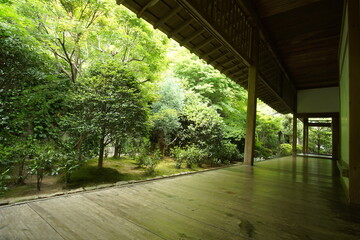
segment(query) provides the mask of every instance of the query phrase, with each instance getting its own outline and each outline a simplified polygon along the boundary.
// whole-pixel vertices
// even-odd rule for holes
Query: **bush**
[[[1,173],[0,174],[0,195],[1,195],[7,191],[7,182],[10,178],[9,174],[8,176],[9,169],[7,169],[7,170]]]
[[[68,152],[64,151],[56,153],[56,157],[59,163],[57,168],[56,168],[52,171],[52,175],[56,175],[60,173],[63,173],[65,178],[65,182],[66,186],[67,186],[73,173],[83,165],[86,161],[81,158],[78,157],[76,152],[69,150]]]
[[[186,163],[186,167],[191,169],[194,164],[198,165],[200,167],[204,164],[209,157],[209,153],[205,150],[201,149],[195,145],[191,145],[183,149],[177,147],[172,149],[172,156],[174,156],[176,160],[175,161],[175,167],[179,169],[184,162]]]
[[[243,160],[243,156],[240,152],[237,147],[237,145],[230,143],[232,142],[226,141],[222,141],[218,146],[213,149],[214,150],[212,156],[213,154],[213,159],[216,158],[217,158],[216,162],[214,159],[212,162],[212,164],[218,165],[219,161],[217,160],[220,160],[220,164],[223,163],[228,164],[235,161],[239,161]]]
[[[143,148],[139,154],[135,159],[136,160],[136,164],[140,167],[142,167],[146,168],[146,172],[149,174],[153,174],[155,171],[156,166],[158,165],[161,159],[161,155],[160,150],[157,150],[153,153],[151,155],[147,149],[148,148]]]
[[[171,149],[170,154],[171,156],[175,158],[175,168],[180,169],[183,162],[185,158],[185,150],[180,148],[181,147],[175,147]]]
[[[276,152],[273,152],[275,151],[264,146],[262,142],[258,141],[256,141],[255,146],[255,157],[260,158],[268,159],[275,155]]]
[[[292,154],[292,148],[291,144],[285,143],[284,144],[280,144],[279,155],[282,156],[288,156]]]
[[[161,155],[160,150],[156,150],[152,155],[148,156],[147,161],[146,163],[145,161],[146,172],[149,174],[153,174],[155,171],[156,166],[158,165],[161,159]]]
[[[297,147],[297,153],[302,153],[303,149],[303,146],[302,145],[298,145],[298,143],[296,149]]]

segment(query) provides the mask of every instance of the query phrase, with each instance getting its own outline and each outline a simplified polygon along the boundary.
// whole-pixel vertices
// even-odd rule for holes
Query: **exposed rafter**
[[[144,12],[149,8],[153,6],[158,3],[159,0],[152,0],[146,4],[137,14],[137,17],[140,18],[142,17]]]
[[[251,37],[254,27],[259,27],[253,14],[248,9],[246,1],[239,5],[242,0],[199,0],[195,1],[185,0],[126,0],[122,3],[133,11],[139,16],[141,16],[170,37],[174,38],[181,45],[186,47],[230,78],[245,88],[248,87],[247,79],[248,73],[248,68],[251,63],[250,57],[251,51]],[[264,37],[260,33],[259,58],[259,72],[258,77],[260,82],[259,86],[258,97],[263,101],[281,113],[287,113],[296,111],[296,90],[291,82],[276,56],[267,42]]]

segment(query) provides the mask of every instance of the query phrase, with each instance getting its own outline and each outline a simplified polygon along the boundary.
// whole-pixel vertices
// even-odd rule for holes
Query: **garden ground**
[[[125,156],[118,159],[114,158],[106,158],[102,169],[97,169],[97,159],[91,159],[86,164],[76,171],[71,175],[71,180],[66,186],[63,175],[55,176],[47,176],[42,180],[41,191],[37,191],[36,186],[36,176],[28,176],[25,182],[25,185],[11,185],[6,193],[0,197],[0,202],[15,202],[25,200],[32,197],[52,194],[66,190],[69,191],[80,188],[90,187],[98,185],[123,181],[141,180],[153,178],[159,176],[166,176],[186,172],[194,172],[206,169],[215,168],[204,164],[202,168],[194,166],[190,169],[183,167],[179,169],[175,168],[175,162],[173,158],[167,157],[163,158],[156,167],[154,173],[150,174],[148,173],[146,168],[138,167],[135,160]]]

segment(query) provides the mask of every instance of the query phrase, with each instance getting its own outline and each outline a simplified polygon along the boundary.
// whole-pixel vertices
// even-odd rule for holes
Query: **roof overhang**
[[[253,33],[258,30],[260,37],[258,45],[258,80],[257,97],[280,113],[296,112],[297,102],[297,89],[334,86],[338,85],[337,60],[338,39],[340,34],[341,0],[308,0],[298,1],[278,0],[274,1],[258,0],[252,1],[246,0],[117,0],[117,4],[122,4],[163,32],[168,36],[187,48],[243,87],[247,89],[248,83],[248,68],[253,63],[251,54]],[[310,20],[307,16],[308,12],[312,14]],[[315,12],[319,13],[317,17],[312,16]]]

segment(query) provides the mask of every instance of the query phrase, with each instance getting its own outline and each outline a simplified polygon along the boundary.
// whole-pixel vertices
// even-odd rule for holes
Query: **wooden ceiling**
[[[326,87],[339,86],[337,57],[341,24],[343,1],[337,0],[253,0],[254,7],[259,17],[265,32],[267,33],[276,49],[280,58],[290,77],[294,82],[297,89],[302,89]]]
[[[230,78],[247,89],[248,67],[252,64],[250,48],[254,29],[260,29],[258,90],[256,96],[280,113],[296,112],[296,95],[298,89],[338,86],[338,74],[337,53],[340,31],[342,7],[342,0],[198,0],[117,0],[118,4],[122,4],[175,40],[203,59]]]

